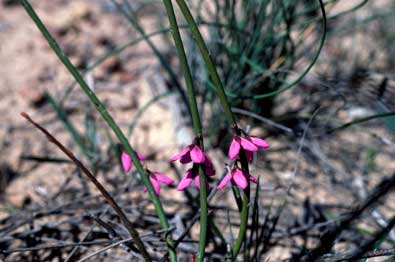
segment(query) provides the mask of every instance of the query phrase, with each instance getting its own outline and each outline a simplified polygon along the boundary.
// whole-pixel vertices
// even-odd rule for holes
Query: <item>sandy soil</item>
[[[0,216],[4,216],[11,211],[22,207],[28,201],[40,201],[43,197],[53,195],[75,169],[67,164],[58,165],[22,160],[23,156],[49,156],[63,158],[62,154],[50,144],[19,116],[19,112],[27,112],[37,121],[41,123],[74,151],[78,153],[78,148],[61,122],[56,119],[56,114],[45,99],[46,91],[59,100],[73,79],[54,55],[41,35],[22,8],[18,6],[5,6],[0,3],[0,179],[0,193],[2,197]],[[381,177],[395,173],[393,136],[378,121],[362,130],[343,131],[327,140],[317,137],[308,132],[303,149],[298,154],[299,139],[283,137],[269,138],[272,146],[267,154],[259,154],[252,173],[263,180],[262,206],[270,206],[273,200],[278,205],[284,198],[291,203],[302,203],[307,200],[316,205],[333,206],[333,210],[341,210],[363,196]],[[101,0],[91,4],[89,0],[67,1],[38,1],[31,2],[71,60],[80,68],[84,68],[112,48],[139,36],[127,23]],[[126,131],[138,110],[154,96],[166,91],[160,67],[147,46],[141,43],[106,61],[87,78],[99,96],[106,104],[120,126]],[[165,98],[152,106],[141,118],[131,138],[131,142],[139,152],[149,156],[147,163],[152,169],[168,173],[174,177],[167,159],[179,149],[173,123],[174,119]],[[369,67],[379,71],[387,65],[385,54],[379,52],[380,44],[365,39],[363,33],[345,38],[340,44],[335,40],[329,41],[315,70],[309,77],[315,79],[328,68],[328,61],[344,56],[346,64],[357,56],[362,64],[369,60],[367,53],[353,50],[356,40],[360,48],[376,54],[374,61]],[[70,120],[80,132],[84,132],[84,118],[89,102],[77,87],[64,105],[69,113]],[[293,103],[281,104],[275,110],[278,114],[296,109],[303,111],[303,100],[299,91],[282,94],[277,100],[288,101],[292,98]],[[300,206],[291,206],[286,212],[291,219],[284,218],[283,224],[295,223],[304,215]],[[213,156],[218,175],[223,170],[224,156],[220,150],[213,150],[208,153]],[[326,109],[341,121],[351,120],[350,108],[341,108],[335,112]],[[367,169],[369,150],[376,152],[375,168],[369,171],[369,177],[360,175]],[[280,246],[268,255],[271,259],[289,258],[290,250],[285,251]],[[215,204],[228,204],[232,202],[231,191],[225,191],[215,200]],[[103,142],[101,150],[103,156],[109,145],[106,132],[100,131],[97,139]],[[142,23],[148,31],[155,28],[156,19],[147,15]],[[169,188],[164,195],[166,199],[182,199],[181,193]],[[257,126],[252,129],[256,134],[266,136],[265,126]],[[159,38],[152,38],[161,50],[168,51]],[[118,175],[122,173],[118,164],[108,170]],[[292,183],[294,187],[290,197],[285,192]],[[361,195],[357,197],[349,187],[358,189]],[[377,1],[375,9],[389,1]],[[341,10],[345,7],[338,5],[333,11]],[[356,17],[365,15],[363,9]],[[336,103],[329,100],[329,107]],[[383,209],[384,216],[389,215]],[[329,115],[321,115],[325,119]]]

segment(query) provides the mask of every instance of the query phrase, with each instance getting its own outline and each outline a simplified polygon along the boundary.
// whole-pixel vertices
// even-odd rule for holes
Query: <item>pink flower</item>
[[[167,184],[165,185],[170,185],[174,183],[173,179],[172,179],[165,175],[157,172],[153,172],[155,173],[149,173],[149,178],[155,192],[159,197],[160,193],[160,183]],[[147,188],[145,186],[144,188],[144,192],[147,192]]]
[[[192,181],[194,181],[195,185],[199,190],[200,188],[200,179],[198,170],[196,167],[192,167],[194,168],[188,169],[185,173],[185,174],[181,180],[178,186],[177,185],[177,190],[180,191],[184,190],[189,186],[191,185]],[[205,180],[207,191],[209,191],[209,185],[207,180],[205,177]]]
[[[121,161],[123,169],[126,173],[130,171],[133,165],[132,159],[131,158],[126,152],[122,152],[121,157]],[[142,161],[143,160],[145,160],[145,157],[139,153],[137,152],[136,152],[138,159]]]
[[[225,176],[217,187],[218,191],[224,188],[227,184],[233,180],[232,183],[236,184],[239,188],[244,189],[248,186],[248,180],[254,183],[257,183],[257,179],[244,171],[237,167],[235,167]]]
[[[260,138],[253,136],[249,136],[243,137],[236,135],[235,135],[230,145],[228,155],[231,160],[235,159],[239,154],[240,153],[240,149],[243,148],[246,153],[246,154],[248,161],[252,161],[253,152],[255,152],[260,148],[268,148],[269,144],[264,140]]]
[[[181,164],[185,164],[193,162],[192,168],[188,169],[177,187],[177,191],[182,191],[191,185],[192,181],[194,181],[197,188],[200,189],[199,168],[201,165],[204,169],[205,175],[210,176],[215,176],[215,170],[211,160],[209,158],[203,151],[200,147],[194,144],[191,144],[183,149],[182,151],[175,155],[169,160],[173,161],[180,160]],[[208,183],[206,178],[205,180],[207,189],[208,189]]]
[[[201,164],[205,162],[206,157],[202,149],[198,146],[194,144],[191,144],[186,147],[180,152],[169,159],[172,161],[180,160],[181,163],[184,164],[192,162],[194,163]]]

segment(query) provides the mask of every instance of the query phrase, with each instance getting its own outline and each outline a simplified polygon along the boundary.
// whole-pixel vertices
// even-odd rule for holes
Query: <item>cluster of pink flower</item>
[[[243,150],[248,161],[252,161],[254,152],[258,151],[258,148],[268,148],[269,144],[264,140],[258,137],[245,135],[244,137],[238,135],[234,135],[233,139],[229,148],[228,157],[232,160],[236,159],[240,159],[240,154]],[[232,170],[229,172],[227,174],[220,183],[217,188],[220,190],[224,188],[227,184],[231,182],[237,185],[239,188],[244,189],[248,186],[248,181],[255,183],[257,183],[257,179],[244,170],[238,167],[237,162],[236,162]]]
[[[159,197],[160,193],[160,183],[167,184],[165,185],[170,185],[174,183],[173,179],[172,179],[165,175],[161,173],[157,172],[152,172],[148,170],[149,178],[155,192]],[[125,172],[129,172],[131,170],[133,163],[131,158],[127,153],[123,152],[122,151],[121,160],[122,166]],[[145,157],[139,153],[136,152],[138,159],[141,161],[145,160]],[[148,188],[144,187],[144,192],[146,192]]]
[[[257,183],[257,179],[238,166],[238,161],[240,158],[240,154],[244,152],[248,161],[252,161],[253,155],[260,148],[268,149],[269,145],[265,140],[254,136],[242,135],[234,135],[233,139],[230,146],[228,154],[230,160],[236,160],[234,167],[227,174],[222,180],[216,188],[220,190],[224,188],[227,184],[232,183],[238,186],[239,188],[244,189],[248,186],[248,181],[255,183]],[[178,160],[183,164],[193,163],[192,167],[186,171],[177,188],[180,191],[186,189],[194,181],[196,187],[200,190],[199,167],[203,168],[205,175],[210,177],[215,175],[214,167],[212,162],[209,158],[199,146],[195,144],[191,144],[186,147],[180,152],[169,159],[174,162]],[[148,171],[149,177],[155,192],[158,196],[160,193],[160,183],[171,185],[174,181],[166,175],[156,172],[152,172]],[[123,152],[121,158],[122,165],[125,172],[129,172],[132,167],[132,159],[127,153]],[[144,156],[138,153],[137,154],[139,160],[145,160]],[[206,178],[205,180],[207,188],[210,189]],[[146,192],[147,188],[144,188],[144,192]]]
[[[179,160],[183,164],[187,164],[192,162],[193,164],[192,168],[188,169],[176,189],[180,191],[186,189],[192,182],[194,180],[196,188],[200,189],[199,166],[200,166],[204,169],[204,173],[208,176],[215,176],[215,171],[212,162],[199,146],[195,144],[191,144],[183,149],[182,151],[170,158],[171,161],[175,161]],[[208,184],[207,179],[205,181],[208,189]]]

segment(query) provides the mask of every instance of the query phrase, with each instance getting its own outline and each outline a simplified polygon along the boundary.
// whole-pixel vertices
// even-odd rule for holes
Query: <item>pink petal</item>
[[[230,182],[232,178],[232,174],[229,172],[222,180],[218,186],[217,185],[217,189],[221,190]]]
[[[179,159],[185,155],[186,154],[190,152],[190,147],[188,146],[183,149],[183,150],[172,157],[170,159],[171,161],[175,161]]]
[[[158,195],[159,197],[160,193],[160,186],[159,181],[154,178],[156,177],[150,176],[149,178],[153,187],[154,190],[157,196]]]
[[[234,137],[229,148],[228,156],[231,160],[235,159],[238,154],[239,154],[240,148],[240,142],[236,139],[238,138]]]
[[[156,180],[165,184],[168,185],[172,184],[174,181],[174,180],[163,174],[159,173],[154,173],[153,176],[155,176]]]
[[[245,189],[248,185],[248,184],[247,180],[245,176],[241,170],[237,168],[238,169],[236,169],[232,171],[233,175],[233,179],[237,186],[238,186],[242,189]]]
[[[251,162],[253,160],[253,156],[254,152],[248,151],[246,150],[245,152],[247,160],[247,161]]]
[[[240,143],[241,145],[245,150],[254,152],[258,150],[258,148],[250,141],[246,139],[241,137],[240,140],[241,142]]]
[[[205,156],[203,151],[196,145],[194,145],[190,153],[191,158],[194,163],[204,163],[205,159]]]
[[[269,143],[263,139],[253,136],[251,136],[250,139],[252,142],[254,144],[259,147],[264,148],[269,148]]]
[[[250,181],[256,184],[258,183],[258,182],[257,178],[256,178],[251,175],[248,176]]]
[[[144,186],[143,191],[145,193],[148,191],[146,186]]]
[[[132,166],[132,162],[131,158],[127,153],[123,152],[122,151],[121,157],[121,161],[123,169],[125,172],[129,172],[131,170]]]
[[[185,174],[184,176],[181,180],[178,186],[177,185],[177,190],[180,191],[184,190],[186,188],[191,184],[193,179],[192,176],[192,170],[190,169],[188,169]]]

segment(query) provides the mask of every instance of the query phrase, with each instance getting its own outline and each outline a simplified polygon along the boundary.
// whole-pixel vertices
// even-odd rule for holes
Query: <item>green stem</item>
[[[249,206],[250,202],[250,185],[249,182],[247,188],[245,188],[243,192],[242,209],[240,215],[240,226],[238,236],[235,242],[232,247],[232,257],[233,261],[236,261],[237,256],[241,249],[242,245],[245,241],[248,223]],[[249,173],[248,161],[247,161],[244,150],[243,149],[241,153],[240,151],[240,161],[244,172]]]
[[[342,130],[354,125],[366,122],[372,120],[382,118],[391,117],[395,117],[395,112],[386,112],[388,113],[383,113],[369,116],[367,117],[359,118],[357,119],[342,125],[335,128],[331,129],[326,132],[326,134],[330,134],[334,132]]]
[[[192,77],[186,56],[184,47],[179,30],[179,27],[176,18],[171,0],[163,0],[169,20],[172,34],[176,47],[181,67],[187,88],[187,96],[192,119],[193,127],[201,149],[204,150],[204,144],[202,136],[202,128],[196,98]],[[202,166],[200,164],[199,167],[200,193],[200,207],[201,211],[200,220],[199,253],[198,261],[202,261],[204,260],[207,232],[207,219],[208,213],[207,198],[206,177]]]
[[[53,50],[61,61],[72,75],[77,82],[106,122],[113,131],[123,146],[125,151],[130,155],[134,164],[141,175],[142,179],[148,190],[149,195],[153,203],[163,229],[168,230],[169,226],[167,219],[159,198],[155,193],[151,183],[150,183],[148,175],[138,158],[137,155],[131,146],[128,140],[107,110],[104,105],[90,88],[78,71],[58,45],[32,7],[28,0],[22,0],[22,3],[25,9],[43,35]],[[173,247],[173,242],[171,238],[171,234],[166,234],[166,239],[170,254],[175,254],[175,251]]]
[[[208,71],[216,89],[218,95],[226,117],[228,121],[231,125],[236,126],[236,122],[231,110],[229,103],[227,99],[223,85],[207,47],[196,23],[187,5],[184,0],[176,0],[180,8],[180,9],[186,20],[191,27],[191,31],[194,38],[198,46],[204,60],[207,66]]]
[[[233,126],[236,132],[238,131],[237,123],[233,114],[226,96],[225,91],[216,68],[205,43],[203,38],[195,21],[189,9],[184,0],[176,0],[186,20],[191,27],[192,34],[197,44],[208,69],[210,75],[213,82],[222,106],[226,117],[229,123],[229,124]],[[248,222],[248,218],[250,195],[250,188],[248,183],[248,187],[244,190],[244,194],[242,202],[242,208],[240,216],[240,225],[239,234],[237,239],[232,248],[232,259],[235,260],[245,239]],[[248,162],[244,152],[240,153],[241,159],[241,164],[244,171],[248,173]]]
[[[207,195],[206,180],[206,176],[204,173],[202,166],[200,166],[199,169],[200,191],[200,207],[201,211],[200,218],[200,224],[199,245],[199,253],[198,260],[199,262],[203,262],[204,260],[206,243],[207,239],[207,230],[208,212]]]

